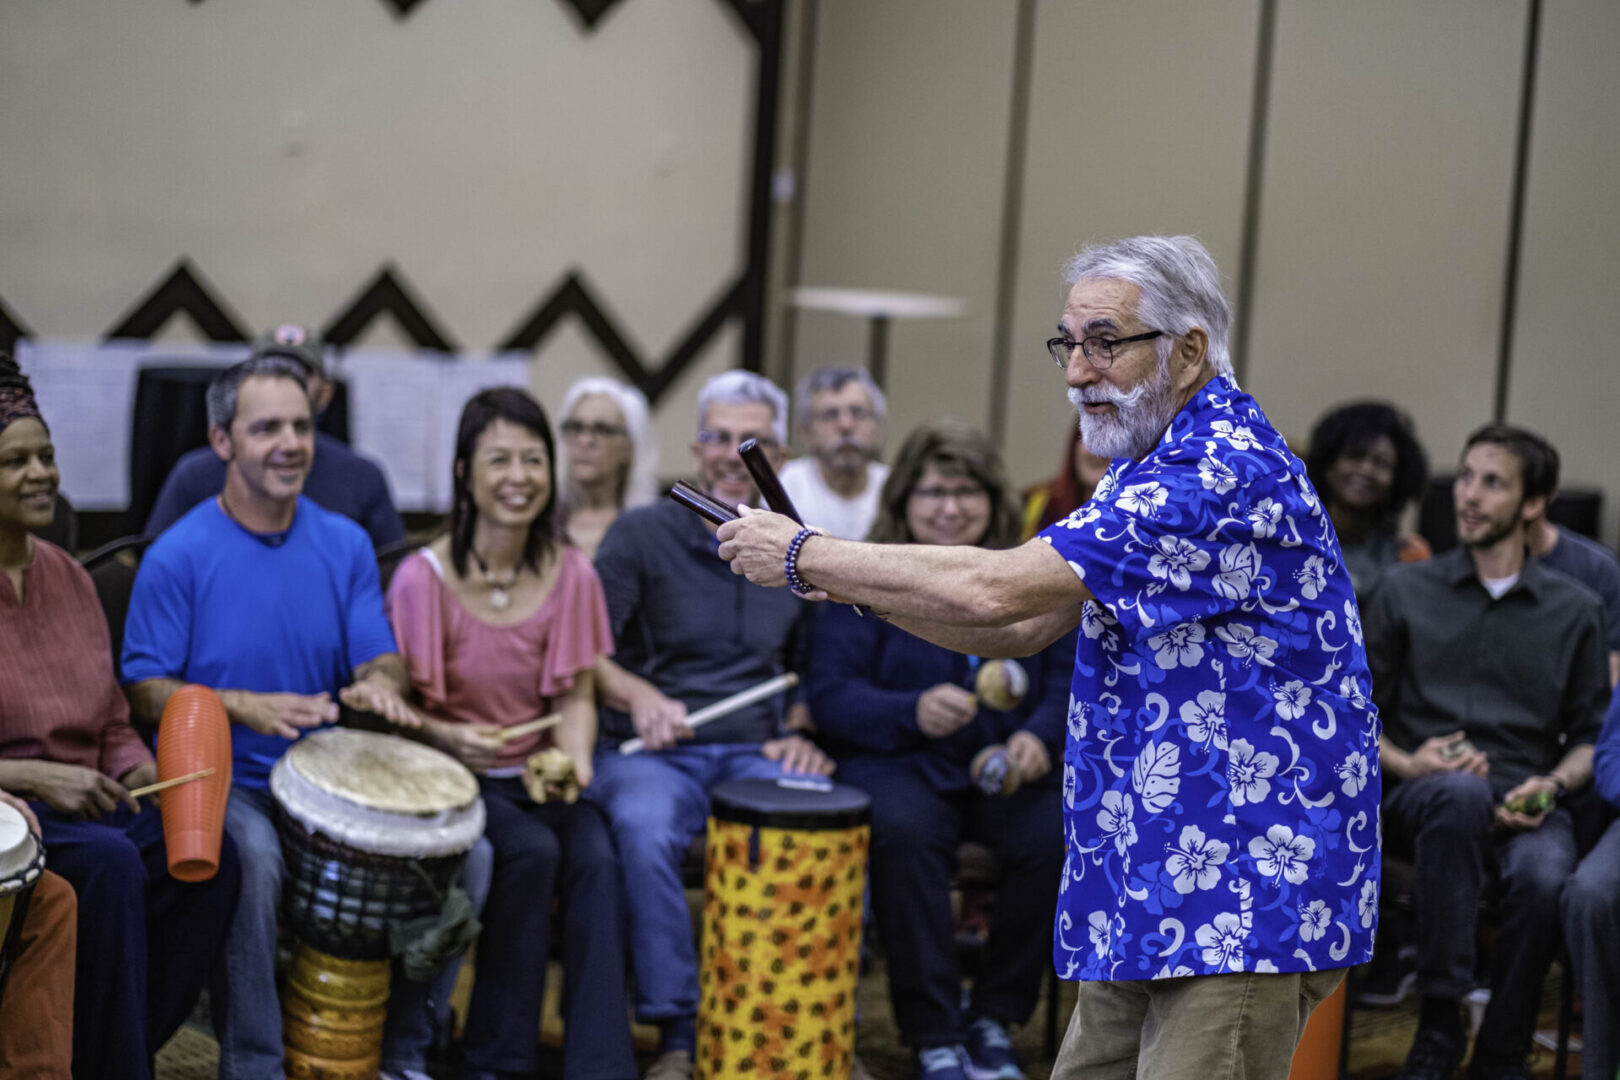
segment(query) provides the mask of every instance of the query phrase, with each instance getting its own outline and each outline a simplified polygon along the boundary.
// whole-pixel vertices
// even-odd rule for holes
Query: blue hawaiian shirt
[[[1058,974],[1084,980],[1136,980],[1237,972],[1287,972],[1351,966],[1371,958],[1380,866],[1378,715],[1373,705],[1358,611],[1334,529],[1300,462],[1251,397],[1217,377],[1192,397],[1148,457],[1115,460],[1090,502],[1042,533],[1097,598],[1084,605],[1067,722],[1063,793],[1067,855],[1053,939]]]

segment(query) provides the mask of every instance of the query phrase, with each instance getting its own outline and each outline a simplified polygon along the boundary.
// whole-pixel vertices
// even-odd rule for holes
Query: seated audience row
[[[37,991],[0,1004],[0,1064],[35,1062],[40,1075],[63,1075],[69,1039],[77,1077],[143,1075],[209,979],[224,1078],[283,1075],[275,963],[283,864],[266,777],[292,742],[352,707],[446,751],[477,774],[489,824],[468,865],[483,923],[463,1053],[474,1079],[532,1073],[555,896],[564,971],[565,1077],[634,1076],[626,1001],[634,974],[634,1016],[660,1030],[655,1080],[693,1075],[699,967],[680,868],[707,815],[710,789],[726,779],[833,773],[873,798],[871,899],[897,1023],[924,1076],[1022,1076],[1006,1030],[1027,1021],[1038,995],[1064,853],[1061,780],[1074,634],[1022,662],[1022,700],[994,702],[974,690],[980,664],[849,608],[750,586],[715,556],[714,527],[669,501],[656,501],[646,399],[613,380],[581,380],[564,398],[560,445],[541,406],[514,387],[482,391],[464,407],[453,459],[454,499],[447,533],[404,559],[384,597],[372,548],[403,535],[377,467],[313,431],[330,387],[318,346],[296,327],[282,327],[209,388],[210,448],[178,465],[155,512],[125,631],[120,694],[100,609],[85,571],[31,531],[50,519],[57,485],[49,432],[15,363],[0,367],[0,788],[20,796],[50,850],[51,876],[38,891],[18,964]],[[1427,482],[1425,459],[1406,416],[1368,401],[1330,411],[1313,431],[1307,463],[1364,607],[1345,614],[1365,638],[1383,730],[1377,762],[1343,762],[1346,789],[1383,775],[1386,839],[1417,868],[1421,1024],[1401,1077],[1451,1076],[1465,1055],[1460,1000],[1472,989],[1478,901],[1494,885],[1502,899],[1491,998],[1469,1076],[1522,1077],[1542,984],[1565,925],[1587,1000],[1587,1076],[1613,1075],[1620,957],[1620,823],[1582,861],[1569,805],[1596,775],[1599,795],[1620,806],[1620,705],[1598,735],[1620,660],[1620,569],[1607,553],[1547,521],[1559,460],[1548,442],[1519,428],[1490,424],[1469,437],[1454,489],[1461,547],[1439,558],[1399,530],[1399,515]],[[1003,547],[1082,506],[1107,466],[1071,434],[1058,477],[1027,492],[1023,513],[985,436],[954,422],[927,423],[904,441],[892,473],[881,463],[885,399],[863,371],[827,368],[801,383],[796,420],[810,454],[786,467],[788,396],[760,375],[727,371],[702,387],[692,456],[700,487],[729,505],[759,502],[736,448],[757,439],[809,522],[879,542]],[[156,723],[169,696],[186,681],[218,688],[232,722],[235,774],[218,877],[188,885],[167,876],[159,806],[128,795],[156,772],[129,716]],[[983,969],[963,997],[949,893],[956,848],[969,838],[989,845],[1003,871]],[[431,1033],[429,988],[395,975],[383,1075],[420,1078]],[[583,799],[536,804],[520,780],[527,757],[551,746],[571,759]],[[791,669],[806,684],[701,727],[686,721],[700,707]],[[553,730],[503,742],[502,730],[551,712],[563,718]],[[633,737],[649,752],[618,752]]]

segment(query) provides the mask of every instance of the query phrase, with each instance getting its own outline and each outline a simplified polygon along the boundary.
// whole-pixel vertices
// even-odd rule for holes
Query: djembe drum
[[[282,915],[299,942],[282,997],[287,1077],[326,1080],[358,1080],[374,1077],[379,1066],[389,980],[390,930],[394,925],[438,913],[468,851],[482,833],[485,818],[476,778],[456,760],[434,749],[395,736],[333,728],[314,734],[292,746],[272,770],[270,781],[286,868]]]
[[[21,813],[9,804],[0,803],[0,997],[4,994],[12,960],[15,954],[32,892],[44,868],[45,854],[43,847],[37,842]]]
[[[855,1003],[869,838],[870,799],[859,790],[842,785],[786,786],[772,780],[745,780],[720,784],[711,791],[712,812],[707,825],[706,874],[696,1068],[698,1078],[848,1078],[853,1060]]]

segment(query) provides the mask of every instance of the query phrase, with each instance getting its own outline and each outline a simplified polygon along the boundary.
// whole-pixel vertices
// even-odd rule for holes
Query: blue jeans
[[[1612,1080],[1620,1066],[1620,994],[1620,821],[1612,822],[1592,851],[1580,862],[1564,893],[1564,923],[1567,944],[1575,965],[1584,1013],[1582,1075],[1587,1080]]]
[[[275,975],[278,912],[281,904],[284,863],[273,815],[273,799],[268,790],[232,785],[224,827],[239,851],[242,869],[241,895],[219,967],[211,984],[211,1007],[220,1050],[219,1080],[280,1080],[284,1077],[281,1014]]]
[[[636,1016],[639,1021],[654,1023],[696,1016],[699,1001],[697,956],[679,867],[693,839],[704,828],[709,809],[708,790],[723,781],[754,778],[774,779],[782,776],[781,764],[761,757],[758,744],[682,745],[662,752],[624,755],[612,748],[595,755],[595,779],[584,795],[606,811],[617,847],[628,905],[631,955],[636,984]]]

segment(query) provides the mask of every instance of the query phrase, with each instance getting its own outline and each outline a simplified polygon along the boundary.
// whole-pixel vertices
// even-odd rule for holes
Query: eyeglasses
[[[776,439],[768,435],[744,433],[735,435],[731,432],[715,430],[700,430],[697,434],[697,441],[705,447],[727,449],[753,438],[763,450],[770,451],[777,449],[780,444]]]
[[[1110,338],[1093,335],[1077,341],[1063,336],[1050,339],[1045,343],[1049,353],[1060,368],[1066,370],[1076,347],[1080,348],[1087,361],[1098,370],[1105,370],[1113,364],[1118,347],[1167,335],[1164,331],[1157,330],[1122,338]]]
[[[925,502],[942,503],[953,498],[960,504],[972,503],[988,499],[989,493],[982,487],[975,485],[964,485],[955,487],[932,486],[912,488],[911,497]]]
[[[567,438],[576,439],[589,435],[601,440],[622,436],[626,434],[626,429],[622,426],[614,425],[599,421],[587,422],[571,419],[560,424],[561,433]]]

